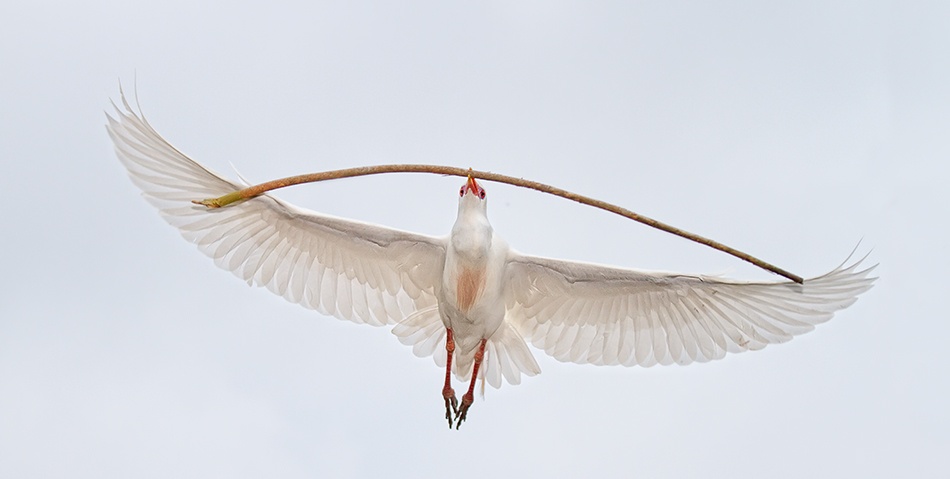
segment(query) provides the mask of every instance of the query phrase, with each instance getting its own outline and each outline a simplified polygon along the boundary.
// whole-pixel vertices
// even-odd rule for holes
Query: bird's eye
[[[460,197],[463,197],[465,193],[465,186],[462,186],[460,189],[459,193]]]
[[[479,196],[481,199],[485,199],[486,195],[486,193],[484,189],[480,189],[479,192]]]

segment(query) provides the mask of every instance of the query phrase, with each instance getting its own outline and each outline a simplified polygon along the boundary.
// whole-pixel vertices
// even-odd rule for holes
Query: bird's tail
[[[482,366],[479,371],[479,376],[494,388],[500,388],[503,378],[510,384],[515,385],[520,383],[522,374],[533,376],[539,373],[540,369],[526,343],[517,331],[507,323],[503,323],[501,327],[488,339]],[[402,344],[412,347],[414,354],[419,357],[432,356],[437,367],[444,368],[446,364],[446,351],[444,347],[446,334],[437,306],[432,306],[415,311],[393,327],[392,332]],[[468,381],[471,377],[474,349],[466,352],[457,347],[453,363],[453,372],[460,381]]]

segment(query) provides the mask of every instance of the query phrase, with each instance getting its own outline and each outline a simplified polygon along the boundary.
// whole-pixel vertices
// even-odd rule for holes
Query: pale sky
[[[556,2],[273,2],[266,7],[235,3],[93,2],[8,2],[0,7],[0,203],[5,221],[0,299],[0,477],[536,477],[942,477],[950,436],[947,294],[950,130],[950,5],[946,2]],[[460,431],[446,429],[441,393],[443,372],[399,343],[387,329],[351,324],[293,305],[218,268],[177,234],[140,196],[112,151],[103,114],[118,97],[119,83],[137,96],[152,125],[183,152],[218,171],[263,181],[287,175],[380,163],[432,163],[487,170],[540,181],[611,202],[741,249],[809,278],[832,270],[854,249],[880,264],[876,286],[828,323],[788,343],[688,367],[612,368],[559,363],[534,349],[543,374],[479,397]],[[491,224],[513,247],[526,253],[638,268],[727,275],[742,279],[774,278],[724,254],[567,201],[488,183]],[[454,219],[459,179],[424,175],[393,175],[298,187],[276,194],[302,207],[434,235],[447,234]]]

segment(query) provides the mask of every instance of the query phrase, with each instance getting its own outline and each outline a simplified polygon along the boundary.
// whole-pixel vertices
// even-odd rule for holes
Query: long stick
[[[778,267],[718,242],[680,229],[620,207],[598,200],[534,181],[493,173],[455,167],[433,165],[395,164],[351,168],[294,176],[267,182],[224,195],[217,198],[193,201],[193,203],[212,208],[224,207],[237,202],[255,197],[268,191],[298,184],[350,177],[391,173],[429,173],[464,177],[471,176],[475,178],[528,188],[554,195],[608,211],[655,228],[722,251],[764,269],[787,278],[799,284],[804,283],[802,278]]]

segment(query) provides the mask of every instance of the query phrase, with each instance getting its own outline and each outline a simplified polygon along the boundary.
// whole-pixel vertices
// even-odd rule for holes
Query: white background
[[[945,2],[825,1],[751,2],[321,2],[197,5],[189,1],[131,2],[8,2],[0,7],[0,247],[0,477],[32,477],[909,477],[943,477],[950,445],[946,295],[950,94],[950,4]],[[127,178],[102,127],[121,80],[159,132],[188,155],[232,177],[230,163],[252,181],[350,166],[400,162],[446,164],[521,176],[600,198],[721,241],[809,277],[831,270],[855,247],[879,265],[877,286],[816,331],[782,345],[690,367],[604,368],[558,363],[537,352],[543,374],[478,398],[461,431],[449,431],[442,416],[442,374],[429,359],[417,359],[386,330],[342,322],[293,305],[219,270],[161,220]],[[512,246],[527,253],[641,268],[724,274],[745,279],[775,278],[718,252],[567,201],[489,183],[490,219]],[[305,186],[277,193],[302,207],[430,234],[446,234],[454,220],[459,179],[424,175],[392,175]]]

